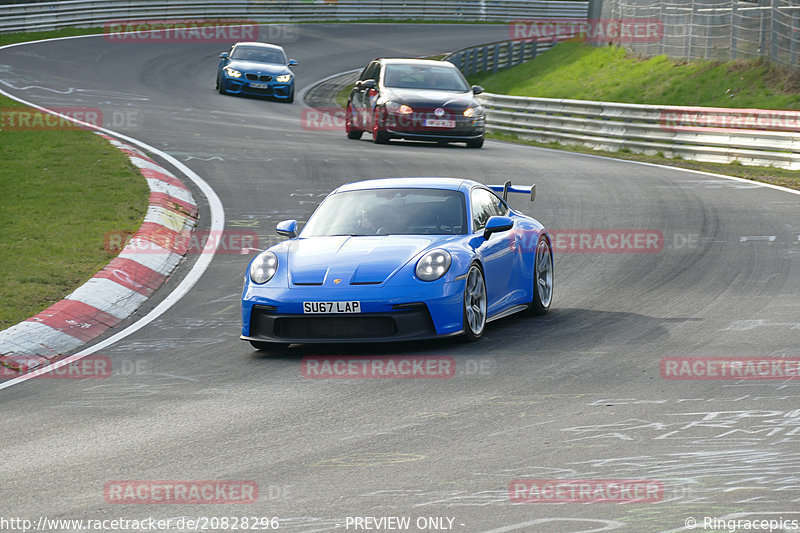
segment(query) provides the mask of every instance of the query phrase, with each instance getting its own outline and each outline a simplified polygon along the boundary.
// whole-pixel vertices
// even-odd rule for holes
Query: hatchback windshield
[[[277,64],[286,64],[285,56],[282,51],[275,49],[270,49],[259,47],[236,46],[230,58],[234,59]]]
[[[404,64],[389,64],[385,66],[384,79],[384,85],[388,87],[426,89],[463,92],[468,91],[470,87],[459,71],[455,67],[449,66]]]
[[[394,234],[411,235],[443,234],[448,235],[463,234],[467,232],[464,194],[457,191],[437,189],[389,188],[340,192],[330,196],[319,206],[302,231],[301,237],[344,235],[390,235]]]

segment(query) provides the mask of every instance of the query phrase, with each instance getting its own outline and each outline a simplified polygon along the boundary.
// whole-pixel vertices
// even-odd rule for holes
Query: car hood
[[[412,107],[423,108],[431,108],[442,107],[449,110],[462,111],[471,105],[478,105],[472,91],[463,93],[448,91],[417,89],[406,89],[388,88],[384,93],[386,100],[391,100],[406,104]]]
[[[230,61],[225,66],[239,71],[245,73],[252,73],[262,75],[270,75],[274,76],[289,73],[291,72],[288,66],[278,64],[266,63],[234,59]]]
[[[291,285],[327,285],[378,284],[382,283],[422,251],[437,241],[441,236],[327,236],[292,240],[288,246],[287,259]],[[334,283],[335,279],[339,279],[340,283]]]

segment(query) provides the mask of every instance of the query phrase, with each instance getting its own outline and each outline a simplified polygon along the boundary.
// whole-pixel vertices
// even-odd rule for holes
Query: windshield
[[[319,206],[302,231],[301,237],[344,235],[423,235],[436,234],[453,235],[466,233],[466,213],[464,195],[458,191],[431,189],[398,188],[394,189],[372,189],[343,192],[331,195]]]
[[[281,50],[258,47],[237,46],[231,55],[231,59],[235,59],[276,64],[286,64],[287,62],[284,54]]]
[[[403,64],[389,64],[385,66],[384,79],[384,86],[398,88],[409,88],[464,92],[471,89],[459,71],[452,66]]]

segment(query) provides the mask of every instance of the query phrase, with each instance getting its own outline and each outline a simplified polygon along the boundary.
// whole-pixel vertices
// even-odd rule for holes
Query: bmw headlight
[[[230,77],[235,78],[240,78],[242,75],[242,73],[232,68],[226,67],[225,66],[225,70]]]
[[[484,107],[480,105],[476,106],[467,108],[463,113],[464,116],[470,118],[483,116],[485,111]]]
[[[278,260],[276,255],[270,251],[264,251],[255,258],[251,264],[250,269],[250,280],[257,284],[264,284],[272,278],[276,272],[278,267]]]
[[[280,75],[275,78],[277,82],[286,83],[284,82],[289,82],[292,78],[292,74],[283,74],[285,75]]]
[[[418,261],[415,272],[417,277],[423,281],[434,281],[445,275],[448,271],[451,264],[451,255],[446,251],[441,249],[437,249],[429,252]]]
[[[407,105],[392,101],[386,102],[386,109],[391,113],[405,115],[413,113],[413,108]]]

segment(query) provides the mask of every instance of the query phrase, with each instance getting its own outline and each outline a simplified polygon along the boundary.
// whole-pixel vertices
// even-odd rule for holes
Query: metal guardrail
[[[760,110],[644,105],[573,100],[519,97],[485,93],[478,96],[487,110],[487,129],[537,141],[584,145],[598,149],[616,151],[623,149],[641,153],[720,163],[737,162],[744,165],[771,166],[800,171],[800,112]]]
[[[522,18],[567,18],[586,17],[589,2],[577,0],[441,0],[434,1],[416,0],[339,0],[330,2],[322,0],[244,0],[119,0],[115,1],[69,0],[53,2],[0,5],[0,32],[46,30],[75,26],[102,26],[110,21],[168,19],[245,19],[262,23],[298,21],[353,21],[377,19],[405,19],[467,21],[509,21]]]
[[[442,59],[454,63],[466,76],[481,72],[493,72],[512,67],[534,58],[539,54],[546,51],[559,42],[566,40],[571,36],[561,36],[554,40],[540,41],[534,40],[517,40],[499,41],[461,49],[449,54]]]

